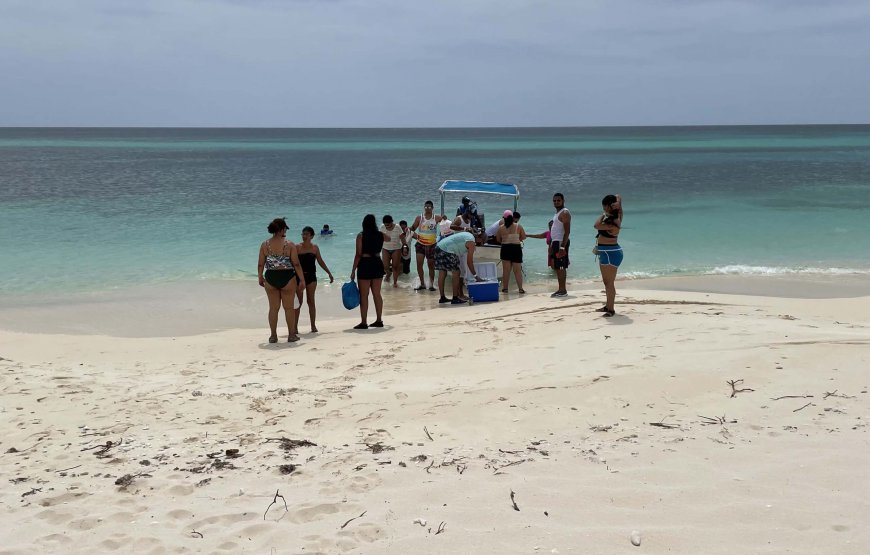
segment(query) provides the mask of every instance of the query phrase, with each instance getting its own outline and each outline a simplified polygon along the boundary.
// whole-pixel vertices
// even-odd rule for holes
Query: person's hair
[[[304,228],[303,226],[302,232],[303,234],[308,233],[312,236],[314,236],[314,232],[315,233],[313,228],[309,226],[305,226]]]
[[[503,217],[504,221],[505,228],[509,227],[514,223],[514,219],[513,214],[508,215]]]
[[[379,232],[376,221],[375,215],[371,214],[367,214],[362,221],[362,232],[370,231]]]
[[[399,223],[400,226],[407,226],[408,224],[406,220],[400,220]]]
[[[384,224],[392,223],[393,222],[393,218],[391,215],[387,214],[388,215],[384,215],[382,220]]]
[[[609,206],[617,201],[617,197],[615,195],[609,194],[603,198],[602,203],[603,206]]]
[[[424,202],[424,206],[427,205],[432,205],[434,209],[434,204],[432,200],[427,200]]]
[[[322,229],[329,230],[330,228],[331,227],[327,224],[324,224]]]
[[[560,197],[564,202],[564,195],[560,192],[556,192],[558,193],[554,193],[553,197]]]
[[[288,230],[288,226],[284,218],[276,218],[270,222],[267,228],[268,233],[274,234],[284,230]]]
[[[513,214],[513,218],[516,222],[517,221],[521,218],[521,214],[517,211],[514,211]]]

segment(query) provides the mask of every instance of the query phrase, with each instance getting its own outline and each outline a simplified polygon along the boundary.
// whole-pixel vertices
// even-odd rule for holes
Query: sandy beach
[[[303,334],[300,343],[267,345],[262,294],[253,288],[238,293],[240,312],[251,312],[243,325],[207,316],[216,332],[187,326],[191,314],[211,315],[209,305],[167,306],[122,317],[114,310],[81,311],[79,330],[63,323],[45,324],[52,307],[22,305],[0,320],[0,468],[5,484],[0,493],[0,553],[339,553],[866,553],[870,537],[865,525],[870,512],[870,375],[870,296],[861,280],[840,290],[828,283],[777,287],[717,278],[696,278],[695,286],[650,280],[619,285],[618,316],[607,320],[590,311],[601,304],[600,284],[577,285],[566,299],[552,299],[542,290],[508,302],[390,314],[383,330],[351,331],[357,313],[324,313],[319,335]]]

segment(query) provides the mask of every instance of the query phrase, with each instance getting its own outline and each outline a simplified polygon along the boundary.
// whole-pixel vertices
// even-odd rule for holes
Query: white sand
[[[0,331],[0,476],[0,553],[87,552],[159,553],[168,552],[335,553],[354,549],[363,553],[866,553],[870,544],[870,445],[866,422],[870,415],[870,298],[803,299],[639,290],[625,291],[617,318],[605,319],[588,311],[601,305],[597,286],[558,301],[540,293],[507,303],[447,308],[389,316],[385,330],[349,331],[356,319],[321,321],[321,333],[294,344],[267,345],[264,329],[239,329],[194,336],[143,338]],[[316,446],[284,451],[274,437],[313,441]],[[728,380],[742,380],[736,387],[752,389],[732,397]],[[114,484],[123,475],[139,475],[126,487]],[[633,530],[640,531],[641,547],[629,542]],[[724,423],[707,424],[701,416],[722,417]],[[297,465],[289,476],[278,471],[285,464]],[[227,458],[226,449],[239,449],[240,458]],[[282,496],[264,515],[277,490]]]

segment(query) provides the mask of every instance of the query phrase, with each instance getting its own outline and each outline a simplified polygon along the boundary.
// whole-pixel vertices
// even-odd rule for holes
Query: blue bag
[[[349,310],[352,310],[358,307],[360,303],[360,297],[359,290],[356,283],[353,280],[342,284],[342,301],[345,308]]]

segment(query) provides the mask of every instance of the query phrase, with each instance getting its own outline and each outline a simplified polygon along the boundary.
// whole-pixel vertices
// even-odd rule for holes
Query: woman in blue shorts
[[[594,252],[598,256],[600,270],[606,293],[606,305],[596,310],[602,312],[604,317],[611,317],[615,315],[615,281],[618,269],[623,259],[623,251],[618,242],[618,236],[621,229],[623,214],[620,195],[606,195],[602,201],[603,213],[595,222],[594,227],[598,232],[597,237],[597,245]]]

